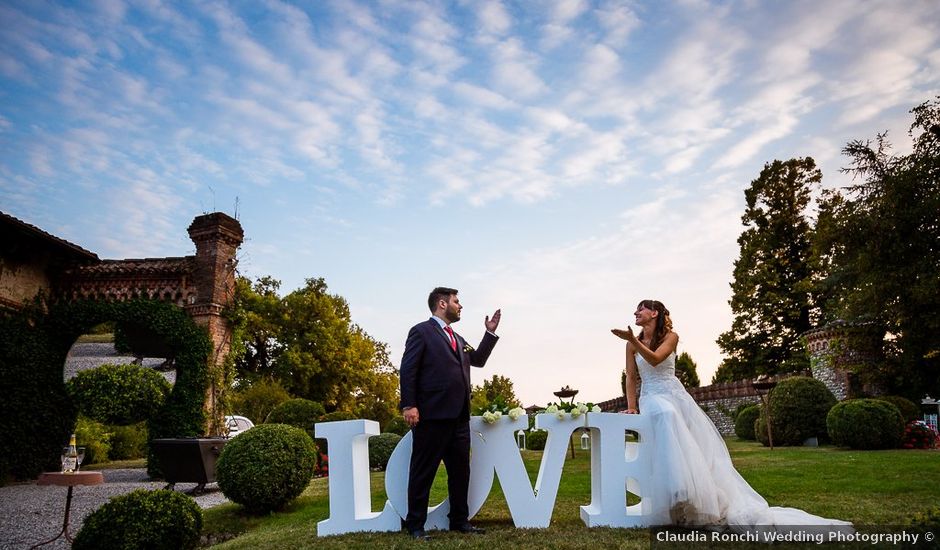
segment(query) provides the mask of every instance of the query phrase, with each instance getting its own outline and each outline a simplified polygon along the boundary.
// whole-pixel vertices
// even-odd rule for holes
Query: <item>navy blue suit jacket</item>
[[[499,337],[487,332],[476,350],[469,346],[463,338],[455,332],[457,351],[452,350],[448,335],[433,318],[411,327],[408,335],[400,368],[400,409],[417,406],[421,419],[457,419],[464,407],[469,407],[470,391],[470,366],[483,367]]]

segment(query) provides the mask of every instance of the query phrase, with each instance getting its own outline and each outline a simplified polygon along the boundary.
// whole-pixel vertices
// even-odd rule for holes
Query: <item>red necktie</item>
[[[445,331],[449,334],[450,345],[452,350],[456,352],[457,348],[457,343],[453,332],[451,326],[445,326]]]

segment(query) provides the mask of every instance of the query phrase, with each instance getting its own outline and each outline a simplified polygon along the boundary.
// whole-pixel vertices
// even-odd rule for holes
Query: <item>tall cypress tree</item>
[[[745,228],[738,240],[740,254],[734,265],[731,305],[734,318],[731,330],[721,334],[717,341],[725,356],[712,381],[719,382],[803,369],[809,365],[806,353],[798,337],[811,327],[813,275],[812,258],[812,228],[807,212],[813,188],[819,186],[822,176],[811,157],[769,162],[745,192],[746,208],[741,220]]]

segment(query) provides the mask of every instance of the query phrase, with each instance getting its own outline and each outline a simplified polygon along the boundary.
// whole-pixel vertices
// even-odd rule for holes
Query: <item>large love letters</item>
[[[653,462],[647,450],[654,435],[645,416],[605,413],[589,413],[573,420],[567,413],[562,418],[549,414],[536,415],[535,426],[549,432],[534,489],[531,484],[514,436],[515,432],[528,427],[526,416],[513,421],[505,417],[492,424],[483,423],[482,417],[471,417],[471,465],[469,508],[471,517],[479,511],[489,495],[494,478],[498,476],[515,527],[549,527],[570,438],[575,429],[587,427],[591,435],[591,503],[581,507],[581,518],[587,526],[642,527],[659,523],[663,520],[652,515],[652,500],[656,498],[645,484],[652,480]],[[368,438],[379,433],[379,424],[368,419],[315,424],[315,437],[327,439],[330,451],[330,473],[329,477],[330,517],[318,523],[319,536],[362,531],[399,531],[402,517],[407,516],[407,483],[412,441],[410,432],[403,438],[391,456],[385,473],[385,488],[389,499],[380,513],[371,510]],[[429,509],[426,529],[447,529],[449,504],[446,499]],[[627,506],[627,491],[639,497],[640,503]],[[627,431],[638,432],[640,442],[626,440]]]

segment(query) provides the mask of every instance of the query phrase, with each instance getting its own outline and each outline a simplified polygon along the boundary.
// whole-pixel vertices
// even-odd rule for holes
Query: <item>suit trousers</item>
[[[458,527],[467,523],[469,515],[468,500],[470,469],[470,434],[468,417],[461,414],[462,418],[441,420],[422,420],[412,428],[413,444],[410,466],[408,489],[408,513],[403,526],[410,532],[423,529],[427,518],[430,490],[438,468],[443,459],[447,474],[450,511],[448,515],[451,527]]]

